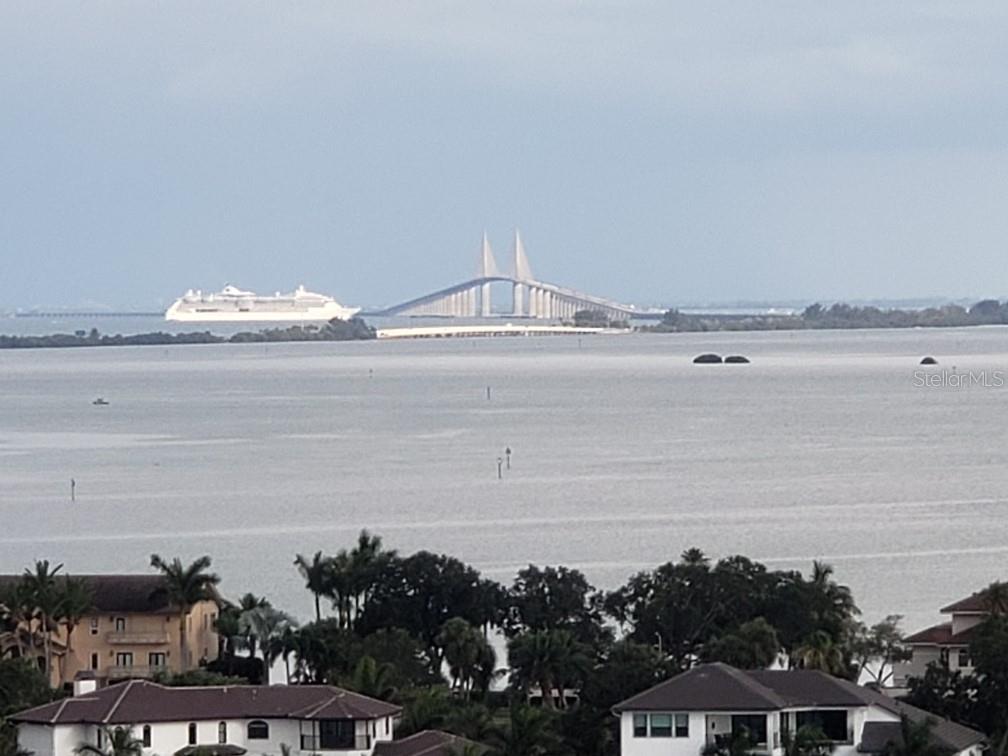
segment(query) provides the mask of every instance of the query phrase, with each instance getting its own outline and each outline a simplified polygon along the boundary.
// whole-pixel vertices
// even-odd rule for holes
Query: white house
[[[986,739],[981,732],[935,717],[885,695],[817,671],[795,670],[744,671],[719,663],[701,665],[668,680],[616,705],[613,710],[620,718],[621,755],[626,756],[698,756],[706,746],[727,741],[736,733],[746,730],[758,749],[770,756],[783,756],[786,737],[805,725],[818,725],[836,746],[832,756],[849,756],[882,752],[887,742],[900,742],[902,715],[917,723],[932,718],[931,736],[957,756],[980,756]]]
[[[126,726],[143,742],[144,756],[188,756],[198,750],[220,756],[240,756],[246,752],[270,756],[281,754],[281,745],[289,746],[292,754],[335,752],[349,756],[374,756],[377,743],[392,741],[394,719],[401,711],[401,707],[331,686],[257,686],[167,687],[147,681],[136,680],[100,689],[79,688],[75,696],[21,712],[11,718],[17,723],[19,745],[37,756],[74,756],[74,750],[84,742],[102,746],[106,730]]]

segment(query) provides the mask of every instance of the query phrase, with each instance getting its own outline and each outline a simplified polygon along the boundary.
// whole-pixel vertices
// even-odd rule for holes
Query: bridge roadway
[[[623,334],[628,330],[593,327],[583,327],[556,325],[507,324],[491,324],[426,326],[378,329],[376,333],[378,339],[464,338],[479,337],[530,336],[571,335],[592,335],[604,333]]]

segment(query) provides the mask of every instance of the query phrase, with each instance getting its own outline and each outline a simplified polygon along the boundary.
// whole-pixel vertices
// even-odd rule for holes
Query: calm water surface
[[[919,388],[913,377],[921,354],[934,354],[946,370],[1008,371],[1008,329],[658,335],[425,342],[154,347],[0,351],[0,571],[18,571],[38,557],[65,563],[70,571],[145,571],[151,551],[187,559],[209,552],[229,594],[253,590],[306,618],[311,604],[291,563],[295,552],[336,551],[367,526],[403,553],[422,548],[450,552],[503,581],[526,563],[562,563],[582,569],[599,586],[610,587],[695,545],[716,557],[741,552],[779,567],[807,569],[813,558],[827,559],[853,590],[870,621],[892,612],[905,614],[908,630],[934,621],[938,607],[1002,577],[1008,546],[1008,388]],[[747,354],[751,365],[694,366],[689,360],[700,351]],[[497,481],[497,460],[507,445],[513,450],[512,469]],[[70,503],[70,478],[77,481],[77,502]],[[106,407],[91,406],[98,395],[112,402]]]

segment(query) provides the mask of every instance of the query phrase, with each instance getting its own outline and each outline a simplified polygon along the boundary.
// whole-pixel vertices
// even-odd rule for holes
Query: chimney
[[[97,681],[93,672],[88,670],[82,670],[75,675],[73,685],[73,696],[76,697],[95,692],[98,686]]]

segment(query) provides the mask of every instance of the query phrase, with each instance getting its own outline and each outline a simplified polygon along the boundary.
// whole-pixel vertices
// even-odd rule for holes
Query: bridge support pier
[[[484,283],[481,287],[481,317],[489,317],[491,313],[491,288],[489,283]]]
[[[520,282],[513,285],[513,315],[516,317],[521,317],[524,315],[523,308],[523,286]]]

